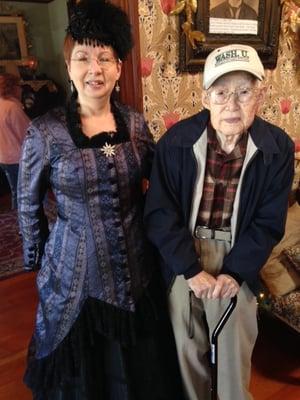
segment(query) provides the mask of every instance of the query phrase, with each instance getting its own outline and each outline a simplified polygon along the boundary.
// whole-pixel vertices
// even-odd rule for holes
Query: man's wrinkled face
[[[221,77],[207,90],[202,93],[202,102],[205,108],[210,109],[210,116],[212,125],[216,131],[224,135],[236,135],[247,131],[252,124],[256,114],[264,99],[265,89],[252,75],[246,72],[236,71],[225,75]]]

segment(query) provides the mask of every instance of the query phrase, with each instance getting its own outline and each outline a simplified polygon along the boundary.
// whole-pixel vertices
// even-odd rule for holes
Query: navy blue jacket
[[[269,256],[272,249],[281,239],[284,233],[289,194],[294,172],[294,144],[285,131],[257,117],[248,131],[257,149],[245,172],[241,188],[234,245],[229,253],[225,256],[221,273],[228,273],[240,282],[246,281],[253,292],[257,293],[259,286],[259,272]],[[197,167],[193,146],[205,130],[210,117],[209,111],[205,110],[176,124],[159,140],[156,150],[151,178],[145,206],[145,223],[149,238],[158,249],[161,257],[161,266],[168,286],[175,275],[183,274],[188,279],[201,271],[194,245],[194,240],[189,228],[193,192],[196,179]]]

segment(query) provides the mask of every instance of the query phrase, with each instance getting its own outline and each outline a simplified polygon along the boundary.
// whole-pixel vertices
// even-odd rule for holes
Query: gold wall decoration
[[[181,27],[188,40],[193,49],[197,48],[196,42],[200,43],[205,41],[205,36],[203,32],[193,29],[194,25],[194,19],[193,15],[197,12],[197,0],[180,0],[172,10],[169,15],[178,15],[184,11],[187,19],[182,23]]]
[[[291,48],[297,45],[297,41],[300,29],[300,0],[281,0],[281,4],[283,5],[282,20],[283,20],[282,27],[282,34],[285,36],[288,47]]]

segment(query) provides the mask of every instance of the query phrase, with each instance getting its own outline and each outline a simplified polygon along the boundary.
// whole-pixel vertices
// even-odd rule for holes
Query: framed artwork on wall
[[[15,2],[13,1],[18,2],[24,2],[39,3],[48,3],[54,0],[6,0],[8,1]],[[4,1],[5,3],[5,0],[1,0]]]
[[[19,66],[22,62],[28,55],[27,45],[26,40],[25,32],[24,21],[23,17],[19,16],[0,16],[0,65],[5,65],[12,62]]]
[[[179,69],[183,72],[193,72],[202,71],[206,57],[213,50],[218,47],[234,43],[247,44],[254,47],[258,52],[261,58],[265,68],[276,68],[280,27],[281,7],[280,0],[197,0],[197,10],[193,15],[193,29],[205,33],[205,42],[199,43],[193,48],[186,36],[180,32],[179,55]],[[184,15],[180,14],[180,25],[184,24]]]

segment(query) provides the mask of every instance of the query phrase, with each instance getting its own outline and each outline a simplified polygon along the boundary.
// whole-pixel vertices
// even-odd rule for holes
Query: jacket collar
[[[263,158],[266,165],[270,164],[274,155],[280,153],[280,150],[271,132],[270,125],[265,122],[264,120],[259,117],[256,117],[252,125],[249,130],[251,136],[255,145],[256,145],[257,149],[263,153]]]
[[[252,138],[255,144],[259,150],[266,154],[277,154],[281,152],[272,134],[270,129],[270,125],[265,121],[259,117],[256,117],[252,125],[249,130]]]
[[[200,112],[194,115],[187,119],[180,121],[170,129],[174,132],[173,135],[173,145],[181,147],[192,147],[199,139],[202,135],[205,130],[210,118],[210,114],[208,110],[205,109]]]

